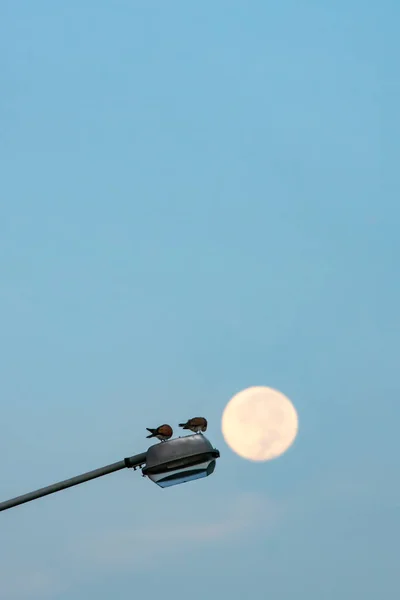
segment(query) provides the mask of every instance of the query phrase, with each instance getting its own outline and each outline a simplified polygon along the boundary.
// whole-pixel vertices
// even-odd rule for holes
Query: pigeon
[[[196,433],[206,432],[207,428],[207,421],[205,418],[201,417],[197,417],[190,419],[185,423],[182,423],[178,425],[184,429],[188,429]]]
[[[146,428],[150,433],[151,434],[145,437],[150,438],[157,437],[160,441],[164,442],[170,438],[172,437],[173,433],[171,426],[167,424],[164,424],[155,429],[153,428]]]

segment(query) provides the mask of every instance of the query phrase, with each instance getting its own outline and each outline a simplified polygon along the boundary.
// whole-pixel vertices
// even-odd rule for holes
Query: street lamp
[[[206,437],[201,433],[177,438],[151,446],[146,452],[129,457],[117,462],[37,490],[0,503],[0,511],[8,509],[85,482],[125,468],[142,468],[142,473],[162,488],[168,487],[208,476],[213,473],[217,459],[220,455],[219,451],[215,449]]]

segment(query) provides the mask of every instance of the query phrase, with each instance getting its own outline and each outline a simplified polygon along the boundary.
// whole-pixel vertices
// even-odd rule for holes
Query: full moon
[[[222,415],[222,433],[227,444],[233,451],[243,458],[253,461],[261,462],[274,459],[286,452],[295,440],[298,430],[298,415],[291,401],[279,391],[268,387],[259,386],[247,388],[235,395],[227,404]]]

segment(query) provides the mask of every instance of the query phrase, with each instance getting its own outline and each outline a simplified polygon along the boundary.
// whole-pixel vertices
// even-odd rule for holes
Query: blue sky
[[[145,428],[203,413],[209,420],[208,438],[222,451],[215,475],[205,480],[163,491],[138,475],[124,471],[1,514],[0,600],[105,600],[137,597],[175,599],[270,597],[279,600],[390,599],[399,596],[398,537],[400,532],[399,371],[400,298],[399,257],[400,51],[398,2],[234,1],[192,2],[4,0],[0,4],[0,248],[1,500],[103,465],[146,449]],[[300,434],[288,454],[268,464],[250,464],[231,453],[219,430],[222,412],[230,397],[252,384],[278,388],[293,400],[300,417]]]

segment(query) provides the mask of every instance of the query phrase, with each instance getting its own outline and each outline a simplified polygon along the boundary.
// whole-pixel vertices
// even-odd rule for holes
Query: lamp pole
[[[135,468],[140,467],[146,463],[146,458],[147,452],[135,455],[114,463],[88,472],[57,483],[48,486],[20,496],[11,499],[0,503],[0,512],[45,496],[62,490],[120,470],[127,468]]]

